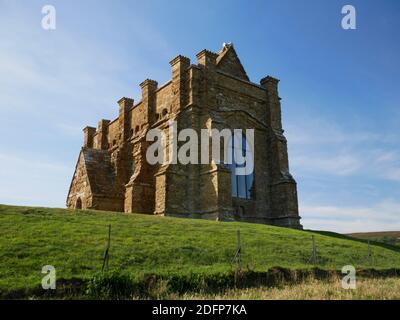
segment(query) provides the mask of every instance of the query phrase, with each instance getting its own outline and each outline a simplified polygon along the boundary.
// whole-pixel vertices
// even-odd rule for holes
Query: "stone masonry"
[[[289,172],[287,142],[283,134],[281,119],[281,105],[278,93],[278,80],[269,76],[263,78],[258,85],[250,81],[240,61],[232,44],[225,44],[218,54],[207,50],[197,53],[197,64],[191,64],[189,58],[179,55],[171,61],[172,79],[160,87],[156,81],[147,79],[140,84],[142,92],[141,100],[135,104],[133,99],[124,97],[119,100],[119,115],[114,121],[100,120],[97,129],[89,126],[84,129],[84,144],[81,150],[67,197],[67,208],[90,209],[230,221],[234,220],[297,228],[301,228],[298,206],[296,182]],[[170,120],[177,121],[178,130],[191,128],[200,133],[200,129],[254,129],[254,176],[251,184],[251,197],[240,197],[233,193],[235,185],[230,167],[224,164],[164,164],[150,165],[146,159],[146,151],[151,143],[146,141],[146,134],[151,127],[163,130],[168,137]],[[169,149],[170,139],[166,141]]]

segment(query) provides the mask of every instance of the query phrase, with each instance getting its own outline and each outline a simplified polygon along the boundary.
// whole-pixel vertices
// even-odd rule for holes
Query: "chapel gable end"
[[[217,70],[221,71],[225,73],[236,77],[246,81],[250,81],[244,68],[232,44],[224,44],[222,50],[218,53],[217,62]]]

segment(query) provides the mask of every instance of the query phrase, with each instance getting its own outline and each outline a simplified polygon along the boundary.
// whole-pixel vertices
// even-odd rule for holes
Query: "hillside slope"
[[[348,234],[348,236],[355,238],[374,241],[388,244],[400,246],[400,231],[386,231],[382,232],[374,232],[356,233]]]
[[[237,230],[240,229],[242,267],[256,271],[265,271],[271,267],[277,266],[294,269],[311,268],[312,236],[315,237],[318,267],[328,269],[340,269],[345,265],[353,265],[357,268],[367,268],[386,269],[400,266],[400,252],[377,245],[371,246],[372,258],[368,258],[368,245],[361,241],[309,232],[262,225],[242,223],[228,223],[211,221],[92,211],[74,211],[59,209],[16,207],[0,205],[0,291],[39,287],[43,276],[41,270],[43,265],[53,265],[57,272],[57,279],[88,279],[102,268],[103,258],[108,236],[108,225],[111,224],[111,241],[109,265],[110,269],[127,271],[132,274],[203,273],[220,273],[231,271],[237,243]]]

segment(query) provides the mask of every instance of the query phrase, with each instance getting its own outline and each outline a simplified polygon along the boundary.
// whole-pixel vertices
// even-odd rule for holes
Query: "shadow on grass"
[[[195,274],[149,274],[138,277],[129,273],[114,271],[103,273],[97,273],[90,279],[84,280],[80,279],[64,280],[59,280],[56,290],[44,290],[38,287],[37,288],[6,291],[0,291],[0,299],[38,299],[42,300],[53,299],[76,299],[115,300],[148,299],[156,300],[165,299],[170,299],[171,295],[178,295],[199,293],[208,294],[220,294],[229,289],[241,289],[266,287],[271,288],[299,284],[311,279],[322,281],[336,281],[343,276],[340,270],[325,270],[317,268],[296,270],[278,267],[273,267],[264,272],[257,272],[249,270],[232,270],[228,273]],[[357,272],[361,278],[383,278],[399,277],[400,269],[377,270],[373,269],[362,269]]]

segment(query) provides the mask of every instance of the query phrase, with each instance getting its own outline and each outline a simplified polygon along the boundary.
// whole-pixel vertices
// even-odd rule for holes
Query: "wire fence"
[[[258,232],[250,228],[239,229],[233,225],[218,231],[212,230],[202,225],[186,228],[177,233],[178,225],[168,236],[159,223],[148,222],[138,226],[134,224],[127,226],[127,221],[88,222],[80,222],[80,216],[71,215],[62,217],[29,215],[23,218],[24,228],[16,223],[1,226],[0,235],[7,244],[2,250],[2,256],[18,260],[35,256],[43,265],[57,263],[61,272],[66,274],[84,270],[89,274],[112,269],[137,271],[144,270],[155,272],[163,269],[184,268],[201,268],[205,270],[213,266],[230,267],[234,269],[265,270],[272,267],[303,268],[312,267],[339,270],[347,264],[362,268],[391,267],[400,263],[400,255],[398,251],[392,250],[396,255],[395,262],[383,245],[355,239],[351,244],[347,239],[327,237],[326,235],[304,231],[300,233],[288,231],[288,235],[275,230]],[[32,236],[28,243],[21,236],[22,232],[31,232]],[[52,222],[52,227],[42,227],[38,220]],[[20,250],[23,246],[27,250]]]

